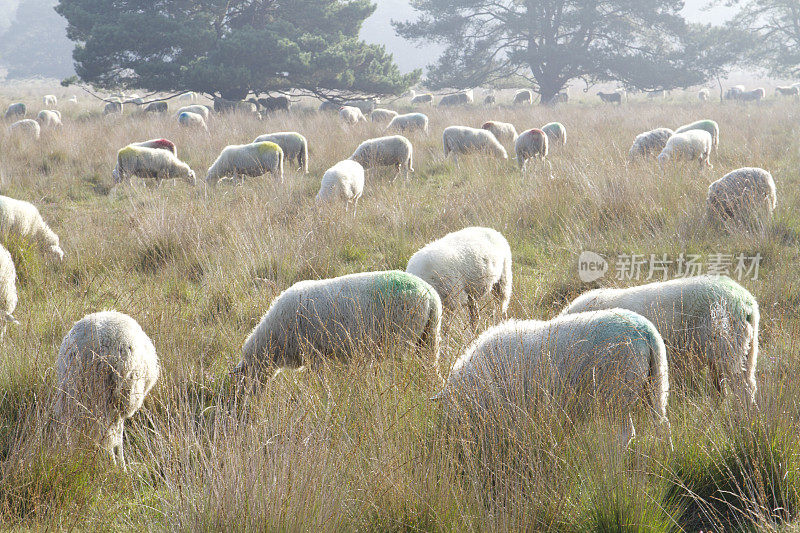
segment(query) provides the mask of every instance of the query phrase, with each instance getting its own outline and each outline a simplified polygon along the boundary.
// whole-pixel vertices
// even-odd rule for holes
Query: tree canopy
[[[743,30],[748,32],[756,38],[748,56],[751,64],[764,68],[769,74],[778,77],[787,76],[792,77],[800,74],[800,2],[796,0],[740,0],[733,3],[742,6],[734,22]]]
[[[175,91],[192,90],[234,100],[242,99],[249,93],[300,89],[323,96],[353,94],[399,94],[419,79],[420,71],[402,75],[382,46],[369,45],[357,39],[361,23],[375,10],[368,0],[296,0],[286,3],[275,0],[60,0],[55,10],[68,21],[68,37],[76,43],[73,55],[77,74],[83,81],[102,88],[131,87],[155,91]]]
[[[629,87],[645,90],[667,89],[694,85],[704,81],[705,75],[686,51],[687,25],[679,13],[683,6],[683,0],[415,0],[413,4],[421,16],[412,22],[392,22],[402,36],[416,41],[431,40],[446,45],[446,50],[429,72],[428,81],[434,88],[445,87],[467,88],[509,76],[521,76],[530,81],[546,103],[572,80],[582,79],[589,83],[616,80]]]

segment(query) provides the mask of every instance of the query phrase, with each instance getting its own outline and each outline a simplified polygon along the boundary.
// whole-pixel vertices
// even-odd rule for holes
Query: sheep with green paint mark
[[[624,444],[628,444],[635,435],[631,414],[639,405],[648,408],[657,426],[669,435],[669,423],[666,413],[669,390],[668,365],[664,342],[653,324],[639,314],[623,309],[611,309],[561,316],[547,322],[534,320],[504,322],[483,332],[455,363],[444,388],[436,397],[450,413],[475,415],[476,420],[494,420],[499,409],[527,409],[532,402],[551,398],[557,402],[567,404],[575,401],[579,409],[598,405],[616,419]]]
[[[712,145],[714,149],[718,149],[719,139],[719,127],[718,123],[712,120],[706,119],[698,121],[680,127],[673,133],[683,133],[692,130],[700,130],[708,132],[712,137]]]
[[[638,158],[647,157],[652,155],[661,153],[674,132],[668,128],[657,128],[637,135],[629,152],[629,159],[634,160]]]
[[[558,145],[564,146],[567,142],[567,132],[565,126],[558,122],[551,122],[541,127],[541,130],[548,136],[548,146],[551,147]]]
[[[59,261],[63,259],[64,253],[60,246],[59,237],[47,224],[43,219],[38,209],[32,204],[26,201],[16,199],[5,196],[0,196],[0,236],[6,238],[10,236],[35,242],[43,250]]]
[[[284,161],[296,161],[298,168],[307,174],[308,172],[308,144],[306,138],[298,132],[276,132],[259,136],[253,141],[254,143],[263,142],[272,142],[280,146],[283,152]]]
[[[395,135],[370,139],[361,143],[356,149],[349,159],[356,161],[366,169],[383,166],[393,166],[396,170],[395,178],[401,171],[405,171],[405,179],[407,180],[410,172],[414,172],[413,165],[413,148],[411,143],[405,136]]]
[[[243,357],[235,371],[252,376],[263,376],[266,370],[277,368],[297,368],[320,358],[332,358],[348,360],[359,354],[372,357],[377,353],[412,350],[427,352],[435,369],[438,363],[442,308],[439,296],[431,286],[420,278],[401,271],[382,271],[352,274],[330,279],[300,281],[282,292],[273,302],[258,324],[248,336],[243,346]]]
[[[142,146],[128,145],[117,152],[117,164],[112,173],[114,184],[118,184],[126,180],[130,183],[131,178],[135,176],[144,179],[154,179],[158,181],[165,179],[183,179],[192,186],[196,185],[196,179],[195,172],[185,163],[180,160],[171,152],[165,149],[151,148]]]
[[[757,387],[755,375],[758,354],[759,306],[752,294],[727,276],[698,276],[617,289],[609,288],[591,290],[578,297],[562,311],[562,315],[618,307],[636,312],[653,322],[663,338],[669,351],[670,372],[674,375],[685,375],[698,364],[708,367],[718,390],[722,390],[726,379],[737,385],[743,385],[753,401]]]
[[[283,183],[283,151],[278,144],[271,142],[260,142],[242,145],[230,145],[224,148],[207,172],[206,179],[207,184],[214,185],[222,179],[231,179],[235,182],[239,182],[241,176],[255,177],[270,173]]]

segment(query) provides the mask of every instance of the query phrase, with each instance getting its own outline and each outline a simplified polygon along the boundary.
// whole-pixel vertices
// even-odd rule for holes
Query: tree
[[[429,70],[428,81],[434,88],[445,87],[467,88],[512,75],[522,76],[532,83],[546,103],[572,80],[582,79],[589,83],[616,80],[630,87],[646,90],[686,87],[703,82],[702,73],[693,67],[684,50],[685,22],[679,13],[683,6],[682,0],[416,0],[413,5],[421,15],[417,20],[409,22],[392,22],[400,35],[418,41],[429,39],[447,45],[444,54]]]
[[[83,81],[102,88],[128,87],[156,91],[196,91],[233,100],[243,99],[247,94],[298,89],[327,97],[356,93],[379,94],[399,94],[419,79],[420,71],[402,75],[382,46],[364,44],[357,37],[362,21],[375,10],[368,0],[297,0],[287,3],[276,0],[61,0],[55,10],[68,20],[68,37],[76,43],[73,55],[78,75]]]
[[[728,75],[733,66],[742,65],[747,54],[754,46],[756,41],[754,37],[750,32],[744,31],[734,25],[718,26],[699,24],[692,24],[687,29],[685,53],[686,61],[691,61],[695,68],[703,73],[705,79],[714,79],[718,85],[720,100],[724,99],[721,79]]]
[[[771,76],[797,76],[800,72],[800,2],[796,0],[734,0],[733,4],[740,5],[741,9],[735,18],[735,24],[744,31],[748,32],[757,37],[748,57],[751,64],[765,68]]]

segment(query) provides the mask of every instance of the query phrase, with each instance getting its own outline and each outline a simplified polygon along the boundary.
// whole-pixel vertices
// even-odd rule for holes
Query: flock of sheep
[[[511,403],[525,404],[537,389],[545,388],[555,398],[579,398],[588,394],[611,407],[626,444],[635,436],[631,413],[643,406],[670,440],[667,411],[670,377],[698,361],[708,369],[717,389],[738,388],[750,402],[755,401],[760,308],[751,293],[728,277],[700,276],[622,289],[595,289],[580,296],[551,321],[505,320],[512,291],[512,251],[504,235],[488,227],[467,227],[427,244],[410,257],[405,270],[370,272],[296,283],[278,296],[243,343],[241,361],[233,372],[242,379],[262,379],[277,369],[299,367],[313,357],[351,358],[354,354],[411,347],[429,357],[437,374],[443,325],[452,314],[466,309],[475,332],[479,324],[479,303],[493,297],[503,321],[480,334],[456,362],[436,398],[448,412],[480,412]],[[57,415],[68,418],[67,429],[89,425],[99,445],[124,469],[123,436],[125,420],[135,414],[159,376],[160,366],[153,343],[135,320],[119,312],[105,311],[84,316],[64,337],[57,359],[58,392]],[[530,159],[545,161],[550,146],[567,144],[567,129],[557,122],[518,133],[512,124],[489,120],[479,128],[456,125],[442,130],[444,156],[476,154],[507,160],[506,144],[513,147],[522,172]],[[307,174],[309,154],[306,138],[298,132],[276,132],[257,137],[252,143],[225,147],[206,173],[206,184],[269,173],[282,180],[286,162]],[[338,200],[354,208],[364,191],[365,170],[386,165],[407,176],[413,171],[413,143],[400,133],[362,141],[349,159],[337,162],[323,174],[317,202]],[[765,169],[742,168],[728,174],[708,187],[708,214],[718,219],[742,220],[776,206],[775,183]],[[709,156],[719,143],[719,127],[713,120],[701,120],[674,130],[661,128],[637,135],[629,152],[632,159],[656,156],[660,165],[679,160],[697,161],[710,167]],[[119,150],[112,174],[116,183],[136,177],[160,180],[177,178],[196,184],[195,172],[177,157],[176,145],[165,138],[133,143]],[[31,203],[0,196],[0,230],[3,236],[31,240],[57,260],[64,259],[58,238]],[[0,306],[4,323],[16,323],[16,270],[8,250],[0,246]],[[386,123],[386,133],[415,131],[427,136],[429,122],[424,113],[399,114],[387,109],[371,109],[371,120]],[[195,102],[178,110],[174,116],[181,126],[206,128],[212,110]],[[366,120],[360,107],[344,105],[338,111],[344,124]],[[11,128],[35,130],[61,115],[41,115],[36,120],[15,122]],[[445,96],[455,104],[471,101],[471,93]],[[432,95],[411,95],[413,102],[431,103]],[[274,108],[288,109],[288,102],[269,101]],[[6,115],[17,113],[21,104],[13,104]],[[532,101],[532,93],[514,100]],[[56,104],[47,95],[45,105]]]

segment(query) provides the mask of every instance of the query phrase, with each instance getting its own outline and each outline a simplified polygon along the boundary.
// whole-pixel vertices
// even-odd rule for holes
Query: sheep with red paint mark
[[[132,177],[154,179],[158,181],[165,179],[183,179],[193,186],[197,183],[195,173],[185,162],[181,161],[169,150],[132,145],[128,145],[117,152],[117,164],[112,173],[114,183],[118,184],[125,180],[130,181]]]
[[[527,161],[531,159],[538,159],[544,162],[548,153],[548,147],[549,143],[547,134],[539,128],[534,128],[523,132],[518,137],[515,143],[515,151],[519,167],[524,170]]]
[[[157,139],[151,139],[146,141],[131,143],[132,146],[137,146],[141,147],[158,149],[165,150],[172,153],[173,155],[177,156],[177,152],[176,145],[171,141],[167,139],[163,138]]]

